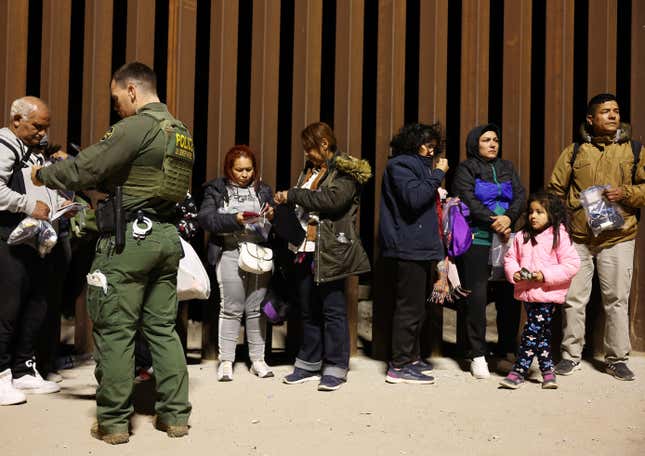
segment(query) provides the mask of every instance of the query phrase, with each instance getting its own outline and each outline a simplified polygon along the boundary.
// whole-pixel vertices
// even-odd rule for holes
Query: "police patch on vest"
[[[114,131],[114,127],[110,127],[105,133],[101,139],[100,140],[100,141],[104,141],[107,140],[113,135]]]
[[[191,137],[187,135],[176,132],[175,135],[175,153],[180,156],[192,161],[193,159],[193,141]]]

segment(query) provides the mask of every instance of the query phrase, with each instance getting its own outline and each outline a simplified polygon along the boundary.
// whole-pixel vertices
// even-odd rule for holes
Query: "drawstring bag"
[[[255,274],[261,274],[272,271],[273,267],[273,252],[271,248],[263,246],[250,242],[239,242],[239,253],[238,264],[240,269],[247,272]]]
[[[464,254],[472,246],[472,232],[466,218],[470,215],[469,208],[458,198],[448,198],[444,206],[444,214],[447,213],[447,217],[443,217],[443,237],[447,250],[449,256],[453,258]]]

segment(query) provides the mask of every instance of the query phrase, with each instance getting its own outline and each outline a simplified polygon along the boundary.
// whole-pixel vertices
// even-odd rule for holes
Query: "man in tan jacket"
[[[616,97],[611,94],[600,94],[593,97],[588,104],[586,121],[581,128],[582,143],[567,146],[558,159],[548,186],[549,191],[564,198],[571,212],[572,239],[581,261],[581,267],[571,284],[564,306],[562,353],[562,359],[556,366],[556,374],[569,375],[579,369],[585,334],[585,311],[590,295],[595,262],[601,289],[602,302],[606,315],[604,346],[607,372],[620,380],[634,380],[634,375],[627,365],[630,347],[628,316],[628,307],[633,268],[634,249],[638,221],[636,215],[641,207],[645,207],[645,152],[640,144],[631,140],[631,129],[629,125],[620,122],[620,111]],[[580,203],[580,193],[593,185],[609,186],[604,193],[608,200],[617,203],[623,211],[624,223],[621,228],[605,230],[595,237],[588,225],[585,212]]]

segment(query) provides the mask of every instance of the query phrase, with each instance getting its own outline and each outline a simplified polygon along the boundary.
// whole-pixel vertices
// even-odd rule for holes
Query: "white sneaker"
[[[59,392],[61,388],[57,383],[44,380],[35,368],[34,369],[35,375],[25,375],[17,379],[12,380],[14,388],[21,390],[27,393],[36,394],[46,394]]]
[[[253,361],[250,370],[251,373],[256,375],[261,378],[265,378],[274,377],[274,374],[270,368],[264,360],[256,360],[258,361]]]
[[[490,374],[486,360],[484,356],[474,357],[470,365],[470,369],[471,373],[475,378],[480,379],[485,379],[490,377]]]
[[[0,372],[0,406],[12,405],[24,403],[26,402],[26,397],[23,392],[15,388],[12,384],[12,374],[10,368]]]
[[[218,368],[217,377],[219,382],[232,381],[233,379],[233,363],[230,361],[221,361]]]

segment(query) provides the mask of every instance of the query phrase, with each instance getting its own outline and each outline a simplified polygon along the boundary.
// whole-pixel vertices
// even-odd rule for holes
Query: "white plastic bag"
[[[177,278],[177,296],[179,301],[195,299],[200,299],[204,300],[209,298],[211,289],[209,277],[199,257],[190,244],[180,237],[180,239],[184,253],[184,257],[180,260]]]

